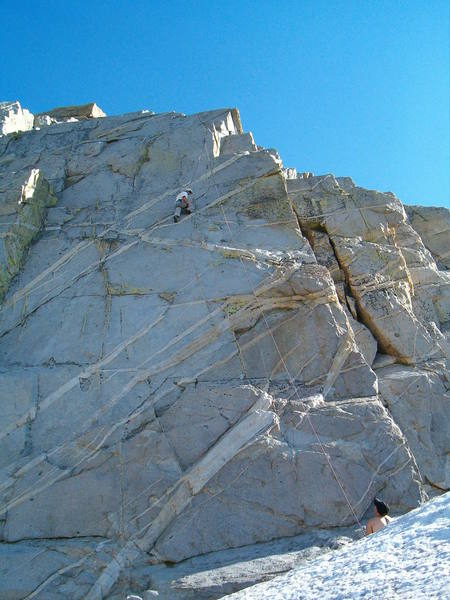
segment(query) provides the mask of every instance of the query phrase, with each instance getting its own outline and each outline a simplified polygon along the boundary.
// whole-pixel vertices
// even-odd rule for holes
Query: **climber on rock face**
[[[374,506],[375,517],[371,518],[368,522],[366,526],[366,530],[365,534],[366,536],[376,532],[388,525],[392,519],[388,515],[390,509],[388,505],[378,498],[374,498],[373,502]]]
[[[188,197],[192,194],[192,189],[187,188],[179,193],[176,198],[175,207],[174,218],[174,222],[177,223],[180,219],[181,214],[191,214],[190,202]]]

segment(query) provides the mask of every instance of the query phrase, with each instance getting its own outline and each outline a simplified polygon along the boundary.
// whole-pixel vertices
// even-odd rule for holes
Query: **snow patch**
[[[334,552],[329,553],[287,574],[227,596],[227,600],[300,600],[364,598],[377,599],[398,598],[416,600],[420,598],[450,598],[449,566],[450,562],[450,492],[395,520],[387,527],[379,532]]]

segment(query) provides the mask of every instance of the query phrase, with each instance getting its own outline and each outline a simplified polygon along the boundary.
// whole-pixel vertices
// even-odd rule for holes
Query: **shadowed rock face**
[[[405,209],[412,227],[417,231],[426,247],[431,253],[435,259],[438,268],[445,270],[450,269],[450,251],[449,247],[450,229],[450,212],[447,208],[440,207],[406,206]]]
[[[56,200],[51,191],[51,187],[39,171],[39,169],[31,169],[29,176],[20,187],[14,186],[14,182],[9,182],[11,186],[4,192],[0,209],[0,229],[1,233],[0,246],[0,301],[4,297],[12,278],[19,272],[30,244],[39,233],[44,225],[47,207],[55,205]]]
[[[179,561],[196,555],[297,534],[312,528],[350,525],[363,515],[378,492],[397,510],[408,510],[425,497],[423,481],[446,486],[445,403],[449,274],[438,268],[394,196],[356,188],[349,178],[301,176],[283,168],[277,152],[256,146],[251,134],[243,132],[237,110],[223,109],[194,115],[138,113],[98,119],[92,110],[84,120],[56,124],[0,139],[0,225],[6,249],[0,256],[3,302],[0,306],[0,402],[1,530],[4,543],[26,540],[87,539],[72,573],[73,597],[106,598],[133,561]],[[173,224],[174,198],[186,185],[193,189],[193,213]],[[42,570],[28,593],[46,581],[45,590],[57,590],[62,581]],[[410,399],[402,387],[419,380],[421,395]],[[67,548],[55,571],[71,572]],[[428,418],[429,411],[443,415],[441,419]],[[95,561],[88,558],[103,543]]]

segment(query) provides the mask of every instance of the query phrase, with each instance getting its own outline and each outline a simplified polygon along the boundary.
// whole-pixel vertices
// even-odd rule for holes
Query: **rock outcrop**
[[[442,416],[448,409],[448,341],[446,337],[450,321],[450,272],[437,266],[433,256],[443,259],[450,246],[450,237],[438,237],[436,242],[429,225],[425,239],[427,246],[434,249],[434,256],[429,252],[410,222],[400,201],[391,193],[383,194],[359,188],[350,181],[329,176],[287,179],[288,190],[303,231],[310,241],[320,264],[327,266],[335,282],[341,301],[358,321],[370,330],[378,345],[378,351],[411,368],[397,366],[376,369],[387,365],[383,356],[374,365],[379,381],[381,397],[409,442],[422,476],[428,481],[445,489],[449,487],[448,446],[448,419]],[[437,233],[445,229],[445,218],[450,212],[445,209],[423,209],[419,207],[408,207],[409,215],[442,213],[441,226]],[[434,473],[432,477],[423,460],[425,456],[432,457]],[[430,439],[439,440],[436,447]],[[419,231],[416,217],[413,221]]]
[[[66,122],[74,122],[94,118],[105,117],[106,115],[97,105],[96,103],[87,103],[89,104],[55,108],[45,112],[39,113],[34,116],[34,126],[39,127]]]
[[[34,118],[32,114],[27,109],[23,109],[18,101],[13,102],[0,102],[0,137],[12,133],[16,133],[29,130],[33,128]]]
[[[244,133],[235,108],[191,115],[141,112],[102,119],[92,106],[46,113],[50,126],[0,138],[0,208],[3,250],[0,256],[0,392],[1,530],[5,553],[20,546],[33,555],[38,541],[48,549],[62,538],[72,540],[52,573],[45,571],[29,593],[60,589],[72,574],[75,598],[103,598],[121,593],[130,565],[179,561],[206,553],[298,534],[319,527],[350,526],[363,516],[375,493],[381,492],[397,511],[409,510],[426,497],[426,485],[448,487],[447,342],[450,278],[435,262],[436,251],[411,226],[398,198],[357,188],[350,178],[318,177],[284,169],[276,151],[259,148],[250,133]],[[187,185],[194,190],[193,212],[175,225],[172,218],[175,195]],[[440,239],[439,257],[446,252]]]

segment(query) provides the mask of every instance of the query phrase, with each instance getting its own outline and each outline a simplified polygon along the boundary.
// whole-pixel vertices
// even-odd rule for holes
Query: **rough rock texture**
[[[436,261],[438,268],[445,269],[450,269],[450,210],[445,208],[417,206],[406,206],[405,209],[412,226],[420,236],[425,246],[432,254]]]
[[[420,471],[425,480],[447,490],[449,481],[448,458],[448,377],[448,342],[446,338],[450,322],[450,273],[436,265],[433,256],[442,261],[450,250],[450,236],[438,235],[445,229],[450,213],[447,209],[407,208],[409,218],[418,231],[426,233],[425,244],[411,224],[400,201],[391,193],[383,194],[357,187],[352,183],[329,175],[321,177],[300,177],[288,179],[287,186],[303,231],[310,241],[319,263],[327,267],[335,282],[342,303],[346,303],[353,317],[363,322],[377,341],[379,351],[410,367],[395,366],[377,370],[381,395],[395,421],[408,440]],[[430,215],[424,225],[422,215]],[[437,213],[441,216],[437,227]],[[431,255],[425,245],[435,253]],[[386,363],[380,362],[378,366],[383,367]]]
[[[438,371],[427,368],[413,368],[396,365],[381,368],[377,373],[379,377],[380,393],[395,421],[401,428],[413,453],[419,469],[425,481],[433,483],[443,489],[450,489],[450,467],[448,463],[450,452],[450,422],[448,415],[450,404],[450,393]]]
[[[374,494],[380,492],[400,512],[415,506],[425,497],[424,482],[445,485],[445,419],[429,419],[428,410],[445,415],[449,280],[407,221],[401,202],[392,195],[357,189],[350,178],[318,177],[284,170],[277,152],[256,147],[252,135],[244,132],[236,109],[223,109],[194,115],[137,113],[61,123],[0,139],[0,208],[7,237],[15,245],[4,254],[3,302],[0,308],[0,529],[6,553],[39,539],[47,551],[61,538],[109,549],[101,560],[83,562],[83,597],[89,599],[120,595],[131,566],[180,561],[205,553],[299,534],[317,527],[349,526],[364,515]],[[71,567],[57,560],[54,572],[35,576],[43,598],[62,597]],[[173,224],[174,196],[187,184],[194,190],[193,213]],[[411,403],[395,386],[414,380],[416,369],[429,375],[420,378],[421,398]],[[22,597],[11,582],[10,598]],[[412,419],[410,413],[418,404],[422,412]]]
[[[322,177],[302,178],[287,180],[288,190],[305,235],[314,237],[316,229],[326,234],[330,242],[329,255],[333,254],[347,286],[345,294],[354,299],[359,317],[374,335],[382,352],[393,355],[404,364],[416,364],[430,359],[445,358],[448,352],[442,332],[449,322],[450,275],[438,270],[432,256],[423,244],[419,236],[409,224],[401,202],[392,194],[369,191],[355,186],[344,189],[332,175]],[[326,250],[317,256],[320,263],[326,264]]]
[[[285,572],[328,551],[344,547],[355,538],[355,533],[350,527],[303,534],[286,539],[226,550],[189,559],[175,565],[171,563],[150,565],[144,560],[133,564],[133,568],[126,571],[122,585],[108,597],[114,600],[123,600],[134,592],[143,599],[150,598],[157,592],[159,600],[212,600],[237,591]],[[27,540],[11,544],[0,544],[0,576],[2,600],[21,599],[29,596],[51,600],[59,599],[83,600],[89,592],[96,573],[106,566],[118,551],[118,545],[109,540],[100,541],[97,537],[67,540]]]
[[[331,550],[339,549],[351,542],[354,535],[353,530],[342,528],[334,531],[321,530],[313,534],[305,534],[275,541],[221,551],[189,559],[176,565],[156,565],[135,570],[133,579],[129,584],[128,590],[152,588],[141,594],[144,599],[150,591],[158,593],[159,600],[212,600],[245,588],[290,570]]]

